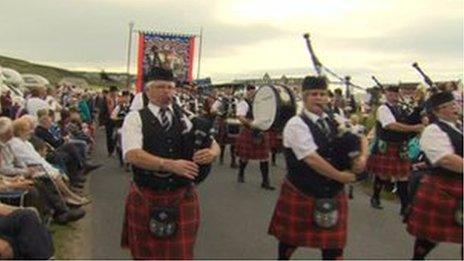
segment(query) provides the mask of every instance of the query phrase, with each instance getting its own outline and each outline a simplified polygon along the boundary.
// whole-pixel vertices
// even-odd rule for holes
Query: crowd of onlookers
[[[1,107],[0,128],[0,202],[0,240],[0,258],[40,259],[52,257],[54,252],[51,238],[47,228],[50,223],[67,224],[83,218],[87,212],[81,207],[91,202],[85,188],[88,174],[101,166],[90,161],[95,144],[96,117],[100,116],[101,124],[106,125],[105,119],[110,119],[111,103],[107,91],[97,94],[71,86],[63,85],[54,87],[37,86],[29,89],[23,101],[13,99],[10,92],[3,92],[0,98]],[[113,86],[112,91],[117,92]]]

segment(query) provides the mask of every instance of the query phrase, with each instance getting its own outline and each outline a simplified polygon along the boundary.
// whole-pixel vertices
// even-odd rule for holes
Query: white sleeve
[[[137,111],[143,108],[143,92],[141,92],[137,94],[136,93],[135,97],[134,97],[130,107],[130,111]]]
[[[297,116],[288,121],[286,125],[283,132],[283,143],[284,147],[292,149],[296,156],[298,160],[300,160],[315,152],[318,148],[315,142],[312,134],[308,126]]]
[[[396,122],[396,120],[390,109],[385,105],[381,105],[378,109],[377,114],[377,119],[381,124],[381,125],[383,128],[388,125],[392,123]]]
[[[447,155],[451,155],[455,153],[453,147],[449,138],[447,134],[440,129],[436,124],[432,124],[427,126],[423,132],[420,141],[420,145],[422,150],[433,165],[434,165],[442,158]]]
[[[112,119],[116,119],[117,117],[118,112],[119,114],[120,109],[120,105],[117,105],[113,110],[111,113],[111,114],[110,118]]]
[[[131,111],[125,118],[122,128],[122,146],[124,158],[128,151],[135,149],[143,149],[143,144],[142,123],[138,111]]]
[[[216,112],[218,109],[220,105],[220,101],[218,100],[214,101],[214,102],[211,107],[211,111],[214,112]]]
[[[243,100],[241,101],[237,104],[236,113],[237,116],[246,116],[246,115],[248,111],[249,107],[246,101]]]

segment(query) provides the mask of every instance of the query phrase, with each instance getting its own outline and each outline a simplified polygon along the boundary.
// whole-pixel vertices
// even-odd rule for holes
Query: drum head
[[[254,98],[253,103],[253,114],[254,120],[256,127],[264,131],[270,129],[273,124],[275,120],[277,115],[277,110],[278,100],[277,94],[274,88],[270,86],[261,86],[257,91]]]

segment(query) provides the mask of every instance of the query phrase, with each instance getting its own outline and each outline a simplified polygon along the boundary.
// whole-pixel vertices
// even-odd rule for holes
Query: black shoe
[[[101,167],[101,164],[86,164],[84,167],[84,174],[88,174],[88,173]]]
[[[68,211],[56,216],[54,219],[57,223],[62,224],[67,224],[67,223],[76,221],[84,217],[86,213],[84,210],[80,209],[69,209]]]
[[[230,165],[230,167],[234,169],[237,168],[238,168],[238,166],[236,162],[232,162]]]
[[[245,181],[244,176],[240,175],[238,177],[238,183],[245,183]]]
[[[379,199],[376,199],[372,197],[370,201],[371,207],[377,209],[383,209],[383,206],[381,206],[380,201]]]
[[[261,188],[262,188],[266,190],[275,190],[275,187],[274,187],[267,183],[263,183],[261,184]]]

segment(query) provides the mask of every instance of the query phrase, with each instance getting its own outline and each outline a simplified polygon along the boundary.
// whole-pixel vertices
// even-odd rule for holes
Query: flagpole
[[[199,50],[198,58],[197,73],[197,79],[200,79],[200,72],[201,60],[202,50],[203,34],[203,27],[201,27],[200,32],[199,39],[200,37]]]
[[[132,22],[131,20],[129,23],[129,37],[127,55],[127,69],[126,74],[127,72],[126,87],[129,88],[130,88],[130,61],[131,51],[132,39],[132,35],[134,24],[133,20]]]

